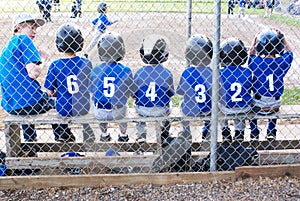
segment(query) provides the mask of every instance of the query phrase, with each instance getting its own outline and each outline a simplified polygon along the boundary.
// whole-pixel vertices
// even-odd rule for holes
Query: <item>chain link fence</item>
[[[119,1],[9,1],[1,1],[0,7],[2,24],[0,46],[2,50],[0,61],[0,73],[2,108],[1,139],[2,175],[106,174],[111,173],[134,173],[230,170],[243,165],[255,165],[299,163],[300,104],[299,45],[299,16],[288,14],[289,1],[277,1],[271,13],[254,1],[233,1],[232,5],[226,1],[185,1],[181,0]],[[40,17],[45,22],[35,20]]]

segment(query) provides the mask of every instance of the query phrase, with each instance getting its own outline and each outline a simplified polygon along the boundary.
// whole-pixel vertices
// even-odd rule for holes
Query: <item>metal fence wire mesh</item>
[[[238,166],[299,163],[300,74],[298,69],[300,60],[299,16],[289,13],[290,1],[278,0],[274,6],[266,5],[257,1],[195,1],[189,0],[109,1],[49,1],[8,1],[0,0],[1,30],[0,46],[2,50],[0,59],[1,109],[0,171],[1,175],[113,174],[120,173],[187,172],[234,170]]]

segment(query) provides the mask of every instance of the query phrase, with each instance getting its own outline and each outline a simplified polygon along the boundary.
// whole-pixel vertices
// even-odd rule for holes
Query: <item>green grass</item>
[[[297,88],[296,87],[289,89],[285,89],[282,97],[282,104],[285,105],[300,105],[300,89],[299,87]]]
[[[153,12],[186,13],[187,11],[187,5],[186,0],[107,0],[107,2],[113,12]],[[35,1],[19,0],[0,0],[0,13],[11,12],[35,12],[38,10]],[[192,0],[192,12],[194,13],[213,14],[214,10],[214,0]],[[275,12],[270,19],[275,21],[279,23],[286,24],[290,26],[300,27],[300,20],[290,15],[282,15]],[[84,0],[82,7],[83,12],[95,12],[99,1],[89,0]],[[69,12],[72,4],[72,0],[61,0],[61,12]],[[264,13],[264,9],[254,9],[245,9],[245,13],[248,15],[258,15],[263,17]],[[221,14],[227,14],[227,1],[223,0],[221,4]],[[238,13],[238,6],[237,4],[233,12]]]
[[[282,105],[300,105],[300,88],[298,88],[294,87],[296,88],[286,89],[285,88],[282,98]],[[171,100],[172,100],[172,106],[175,107],[180,107],[180,104],[183,99],[183,97],[178,95],[174,95],[176,96],[173,96]],[[131,97],[128,101],[128,104],[130,108],[133,108],[134,106],[134,101]]]

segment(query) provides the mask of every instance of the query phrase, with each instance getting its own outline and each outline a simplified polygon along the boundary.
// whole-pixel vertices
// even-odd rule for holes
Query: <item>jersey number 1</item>
[[[269,81],[269,87],[270,91],[274,91],[274,78],[273,74],[271,74],[267,76],[266,79],[267,80]]]

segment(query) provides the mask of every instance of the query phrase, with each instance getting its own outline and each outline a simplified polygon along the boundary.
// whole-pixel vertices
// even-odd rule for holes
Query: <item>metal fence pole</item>
[[[187,0],[187,24],[186,31],[187,37],[188,39],[191,35],[191,27],[192,11],[192,0]]]
[[[210,171],[215,171],[216,169],[216,159],[217,153],[216,155],[217,145],[218,123],[218,116],[219,108],[218,110],[219,94],[219,53],[220,39],[220,35],[221,5],[221,1],[219,0],[215,0],[214,3],[214,27],[215,33],[214,31],[213,50],[213,73],[212,94],[212,104],[211,125],[211,145],[210,149],[211,153],[210,158]]]

